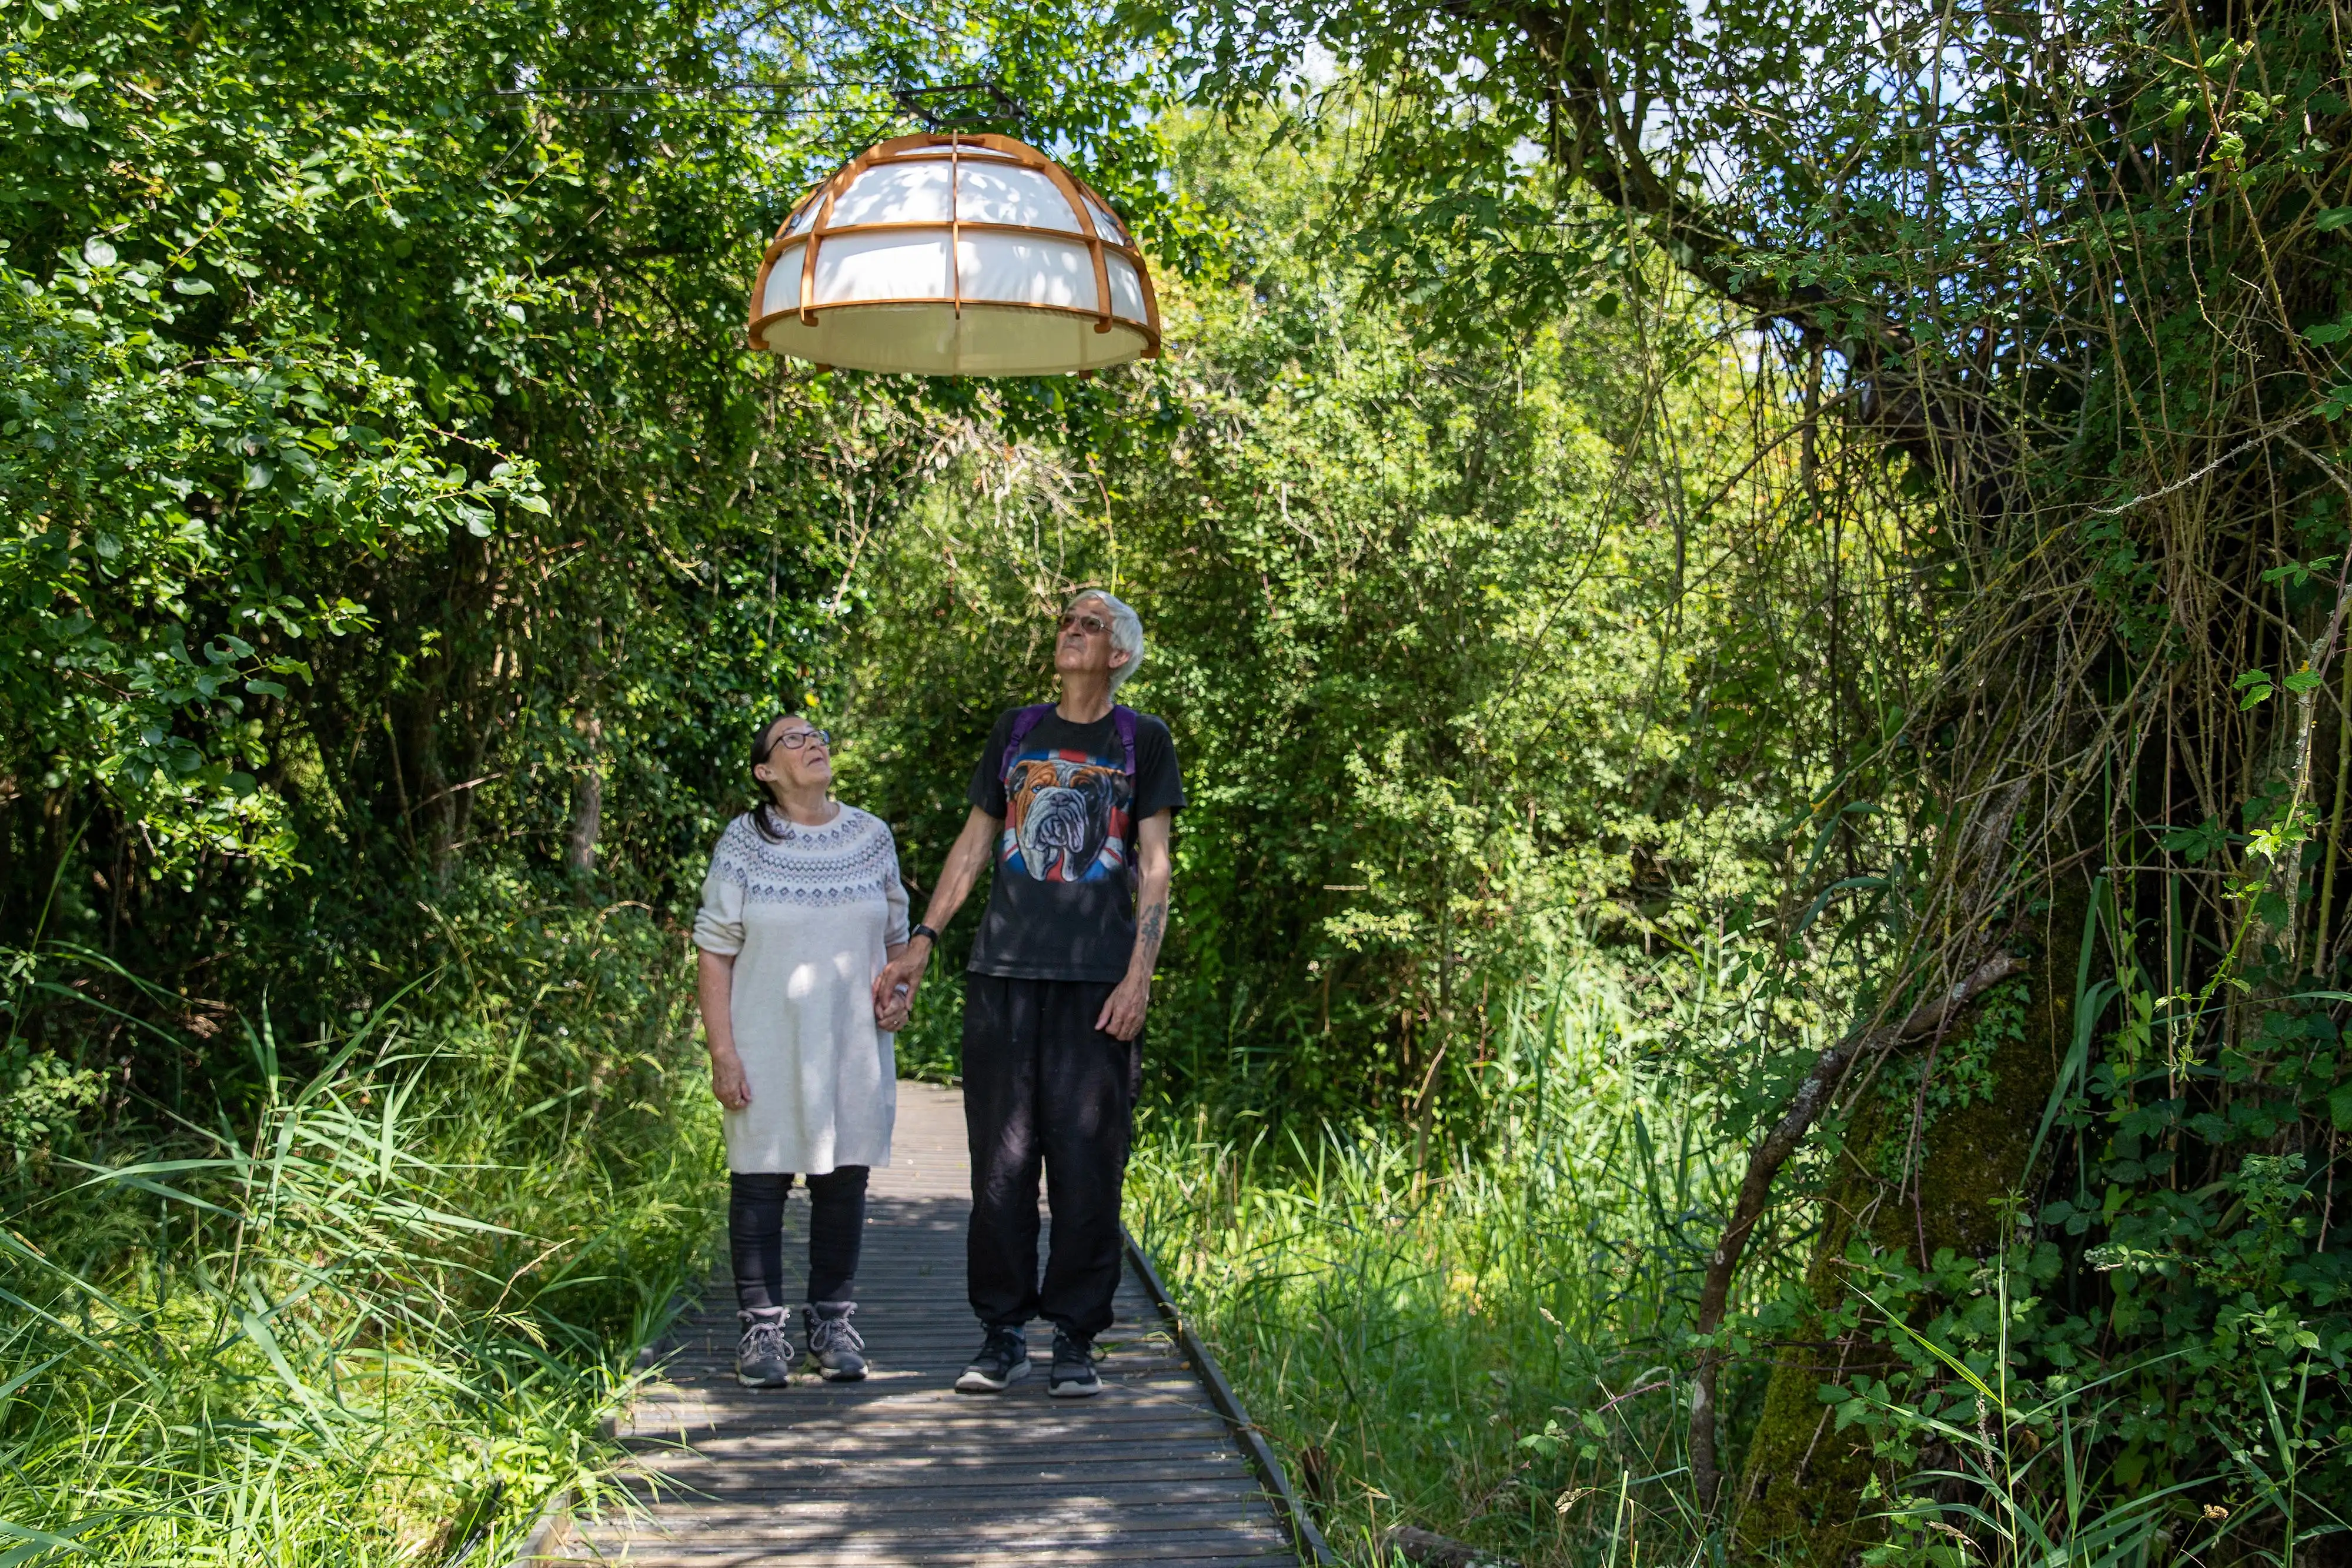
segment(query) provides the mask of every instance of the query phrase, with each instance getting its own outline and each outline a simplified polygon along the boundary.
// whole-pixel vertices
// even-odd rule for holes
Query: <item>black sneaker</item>
[[[1078,1340],[1057,1327],[1055,1336],[1048,1392],[1052,1397],[1070,1398],[1089,1397],[1100,1393],[1102,1385],[1096,1370],[1090,1341]]]
[[[855,1309],[855,1301],[814,1302],[803,1308],[803,1323],[809,1356],[826,1381],[857,1381],[866,1377],[866,1364],[862,1355],[863,1340],[848,1321]]]
[[[784,1333],[784,1309],[772,1307],[738,1312],[743,1329],[735,1363],[737,1380],[743,1386],[754,1388],[780,1387],[788,1385],[793,1350]]]
[[[956,1389],[965,1392],[999,1392],[1028,1375],[1031,1369],[1024,1333],[1018,1327],[992,1326],[988,1329],[982,1349],[957,1379]]]

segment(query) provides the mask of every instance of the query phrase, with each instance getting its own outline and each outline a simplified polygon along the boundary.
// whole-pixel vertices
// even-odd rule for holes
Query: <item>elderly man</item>
[[[961,1061],[973,1186],[967,1258],[970,1301],[986,1331],[982,1348],[957,1382],[963,1392],[999,1392],[1031,1371],[1024,1325],[1040,1314],[1055,1325],[1049,1394],[1076,1398],[1099,1392],[1091,1340],[1109,1323],[1121,1265],[1120,1202],[1140,1060],[1140,1036],[1169,907],[1171,815],[1184,800],[1172,740],[1163,722],[1113,703],[1115,691],[1141,666],[1145,641],[1136,612],[1108,592],[1087,591],[1063,611],[1054,653],[1061,700],[1001,714],[971,778],[968,821],[948,856],[922,923],[874,983],[877,1007],[894,1013],[910,1003],[937,939],[992,855],[996,871],[967,974]],[[1037,1277],[1038,1183],[1042,1157],[1054,1227],[1042,1287]]]

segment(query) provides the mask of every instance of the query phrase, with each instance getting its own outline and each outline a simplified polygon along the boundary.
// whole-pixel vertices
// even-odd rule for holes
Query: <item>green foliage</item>
[[[940,29],[887,6],[772,14],[678,10],[653,0],[407,6],[71,2],[0,13],[12,44],[0,213],[0,907],[26,925],[55,887],[49,928],[165,977],[189,963],[268,974],[318,930],[410,949],[430,937],[415,903],[441,895],[469,850],[572,876],[601,865],[614,892],[663,904],[740,796],[741,749],[754,722],[820,686],[826,592],[856,557],[853,537],[894,514],[959,389],[785,371],[742,347],[745,292],[761,243],[811,180],[904,120],[889,89],[940,75],[993,74],[1024,100],[1026,133],[1064,147],[1154,235],[1192,243],[1156,194],[1154,141],[1090,31],[969,20]],[[804,83],[841,78],[820,105]]]
[[[1453,1116],[1497,1025],[1493,1001],[1554,950],[1595,939],[1667,949],[1693,946],[1733,902],[1775,903],[1776,821],[1804,821],[1837,756],[1801,718],[1829,644],[1860,645],[1856,622],[1819,616],[1805,596],[1817,575],[1867,571],[1868,530],[1835,541],[1780,521],[1775,505],[1797,477],[1781,408],[1746,378],[1728,323],[1670,291],[1613,319],[1576,313],[1498,352],[1416,345],[1407,313],[1379,298],[1355,299],[1311,238],[1339,204],[1339,143],[1261,156],[1245,132],[1188,121],[1171,126],[1171,162],[1198,200],[1238,215],[1230,272],[1162,287],[1171,352],[1137,373],[1104,378],[1105,427],[1010,445],[976,429],[898,530],[877,541],[863,612],[845,639],[845,792],[894,821],[909,871],[927,875],[962,819],[961,786],[994,710],[1045,695],[1049,615],[1078,582],[1105,581],[1139,607],[1150,648],[1126,699],[1171,720],[1191,797],[1178,825],[1174,948],[1151,1051],[1176,1092],[1219,1095],[1276,1117]],[[1832,946],[1843,907],[1811,939]]]
[[[317,557],[379,558],[459,528],[485,537],[502,504],[545,507],[524,471],[499,463],[478,479],[435,456],[446,442],[404,383],[318,335],[281,329],[194,360],[155,343],[152,329],[179,314],[155,260],[121,260],[113,246],[96,241],[49,284],[0,267],[0,344],[5,345],[7,420],[0,425],[0,500],[17,525],[0,549],[8,706],[27,766],[47,760],[46,789],[97,785],[118,810],[148,824],[160,869],[177,870],[205,851],[251,853],[282,866],[297,852],[280,802],[260,793],[252,769],[268,756],[250,710],[312,675],[300,653],[365,625],[362,605],[318,591]],[[214,611],[190,626],[190,601]]]
[[[1811,861],[1779,918],[1780,983],[1865,1033],[2005,949],[2039,966],[2040,1008],[2055,1009],[2074,968],[2075,1025],[2048,1031],[2072,1144],[2016,1140],[2016,1162],[1959,1174],[1953,1143],[1993,1113],[2048,1131],[2042,1086],[2015,1072],[1971,1083],[1961,1061],[1868,1051],[1828,1128],[1879,1124],[1864,1171],[1802,1188],[1834,1207],[1814,1303],[1884,1344],[1982,1312],[1989,1247],[1936,1260],[1927,1233],[2006,1199],[2043,1219],[2017,1243],[2051,1333],[1966,1331],[2005,1375],[2111,1379],[2118,1415],[2033,1485],[2089,1488],[2092,1505],[2158,1474],[2196,1489],[2152,1511],[2221,1509],[2294,1406],[2295,1470],[2341,1486],[2334,1406],[2283,1392],[2332,1379],[2345,1161],[2335,1113],[2342,993],[2326,993],[2327,1038],[2285,1028],[2346,964],[2344,779],[2352,763],[2343,675],[2347,251],[2339,245],[2352,110],[2335,5],[2162,11],[2102,4],[1975,12],[1785,0],[1735,10],[1332,0],[1244,6],[1139,7],[1184,51],[1203,95],[1239,104],[1287,94],[1297,137],[1381,107],[1357,145],[1352,231],[1365,276],[1424,305],[1428,335],[1479,341],[1664,266],[1739,308],[1850,437],[1827,491],[1892,467],[1924,507],[1876,507],[1924,591],[1886,610],[1901,632],[1933,628],[1926,666],[1891,660],[1832,695],[1854,750],[1811,810],[1839,823],[1844,865]],[[1750,1484],[1812,1490],[1782,1512],[1790,1550],[1840,1561],[1843,1497],[1800,1430],[1761,1444]],[[1884,934],[1854,944],[1848,994],[1819,990],[1821,953],[1795,938],[1843,898],[1875,904]],[[1903,1537],[1924,1551],[2031,1557],[2027,1514],[1980,1510]],[[1937,1422],[1957,1374],[1922,1349],[1913,1380],[1877,1397]],[[2105,944],[2037,932],[2040,912],[2104,896],[2115,879]],[[1785,1362],[1777,1409],[1807,1406],[1822,1369],[1804,1354]],[[1337,63],[1327,85],[1297,91],[1290,64],[1310,41]],[[1864,1300],[1858,1270],[1916,1267],[1917,1277]],[[1921,1257],[1893,1244],[1882,1214],[1909,1207]]]
[[[96,1105],[103,1093],[100,1074],[93,1068],[70,1069],[54,1051],[34,1051],[19,1040],[11,1040],[0,1054],[0,1139],[8,1145],[15,1158],[22,1162],[33,1150],[44,1148],[73,1124],[77,1113]]]
[[[1902,1063],[1884,1077],[1879,1091],[1880,1102],[1905,1130],[1904,1136],[1881,1138],[1873,1153],[1877,1174],[1885,1180],[1900,1182],[1916,1163],[1920,1140],[1929,1134],[1939,1113],[1992,1103],[1999,1085],[1993,1058],[2004,1043],[2025,1039],[2026,987],[2011,982],[1987,995],[1968,1031]]]
[[[267,1017],[234,1023],[246,1071],[192,1092],[174,1130],[75,1128],[50,1138],[43,1167],[12,1172],[0,1284],[19,1310],[0,1339],[0,1521],[72,1541],[89,1562],[404,1563],[516,1541],[540,1504],[565,1485],[599,1496],[609,1458],[595,1420],[629,1394],[632,1353],[658,1329],[672,1291],[701,1263],[717,1192],[717,1117],[695,1062],[690,978],[673,939],[631,912],[526,907],[463,936],[462,964],[309,1051],[283,1051]],[[86,963],[54,953],[18,967],[38,987],[70,982]],[[281,1054],[327,1057],[308,1078],[288,1074]]]
[[[1267,1421],[1324,1459],[1338,1518],[1361,1535],[1402,1511],[1554,1557],[1715,1548],[1657,1478],[1684,1458],[1670,1406],[1697,1351],[1726,1351],[1727,1458],[1777,1410],[1864,1452],[1885,1539],[1777,1542],[1841,1559],[2146,1553],[2159,1539],[2294,1552],[2345,1484],[2342,994],[2345,736],[2347,93],[2334,10],[2149,14],[2108,3],[1994,14],[1774,0],[1736,11],[1343,0],[1133,8],[1196,95],[1249,108],[1226,123],[1139,115],[1158,68],[1100,13],[678,10],[650,0],[457,6],[46,0],[0,12],[11,51],[0,176],[0,904],[17,947],[0,1106],[27,1228],[9,1287],[43,1307],[7,1351],[78,1375],[23,1383],[5,1413],[10,1517],[62,1520],[91,1475],[131,1513],[82,1521],[132,1552],[412,1557],[470,1501],[593,1467],[583,1420],[705,1189],[709,1111],[680,1082],[674,917],[741,784],[751,724],[782,707],[840,709],[845,795],[890,817],[917,881],[939,861],[992,711],[1044,695],[1047,613],[1081,580],[1135,599],[1154,643],[1132,699],[1172,720],[1193,793],[1178,834],[1178,923],[1151,1032],[1163,1129],[1138,1179]],[[1162,252],[1169,356],[1087,383],[919,386],[759,364],[740,347],[750,256],[809,179],[897,122],[892,84],[998,78]],[[1868,1044],[1789,1173],[1722,1333],[1694,1343],[1694,1303],[1748,1134],[1849,1029]],[[1639,944],[1644,1017],[1532,1045],[1529,974]],[[2033,975],[1918,1045],[1884,1027],[2005,949]],[[436,965],[395,1010],[429,1061],[328,1067],[335,1048]],[[226,1474],[299,1477],[302,1541],[236,1536],[259,1493]],[[904,1044],[916,1071],[954,1071],[953,988],[935,987]],[[220,1238],[257,1220],[376,1274]],[[301,1043],[249,1051],[231,1019],[269,1016]],[[344,1429],[422,1435],[401,1469]],[[1798,1327],[1855,1367],[1769,1349]],[[2095,905],[2079,948],[2048,914]],[[1795,1242],[1829,1239],[1800,1293]]]
[[[824,646],[864,535],[895,518],[973,390],[783,368],[744,349],[745,293],[762,244],[807,185],[866,143],[908,128],[894,88],[990,76],[1026,106],[1019,131],[1066,152],[1155,240],[1197,252],[1202,225],[1159,193],[1156,137],[1132,110],[1144,88],[1090,17],[916,16],[897,6],[679,7],[651,0],[523,4],[40,1],[0,7],[9,79],[0,141],[0,916],[11,968],[0,1079],[10,1323],[0,1347],[1,1559],[85,1550],[117,1563],[485,1561],[559,1482],[592,1483],[610,1458],[593,1420],[712,1219],[715,1120],[696,1058],[677,925],[718,827],[742,805],[751,727],[829,688]],[[988,406],[1036,430],[1085,422],[1087,398],[1012,387]]]

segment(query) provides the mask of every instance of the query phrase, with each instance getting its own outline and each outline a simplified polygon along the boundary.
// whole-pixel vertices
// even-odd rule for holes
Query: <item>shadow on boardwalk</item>
[[[877,1568],[888,1564],[1294,1563],[1288,1543],[1252,1472],[1136,1280],[1122,1279],[1115,1325],[1099,1338],[1104,1394],[1087,1401],[1050,1400],[1043,1378],[1050,1328],[1033,1324],[1036,1374],[1002,1396],[958,1395],[951,1384],[981,1339],[964,1296],[965,1184],[961,1098],[950,1090],[903,1084],[894,1166],[875,1173],[867,1239],[857,1282],[858,1320],[874,1371],[864,1384],[829,1385],[804,1374],[785,1390],[743,1390],[731,1376],[736,1327],[730,1283],[717,1279],[677,1330],[665,1379],[647,1390],[622,1429],[637,1459],[630,1480],[642,1510],[568,1531],[539,1562],[695,1565],[701,1568],[762,1563]],[[790,1226],[798,1234],[806,1209],[796,1196]]]

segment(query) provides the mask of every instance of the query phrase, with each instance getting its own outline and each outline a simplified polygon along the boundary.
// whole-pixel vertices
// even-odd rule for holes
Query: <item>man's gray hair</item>
[[[1087,587],[1072,597],[1065,607],[1064,614],[1088,601],[1100,602],[1108,612],[1112,649],[1129,655],[1125,663],[1108,672],[1113,694],[1140,669],[1145,657],[1145,638],[1139,617],[1132,608],[1105,590]]]

